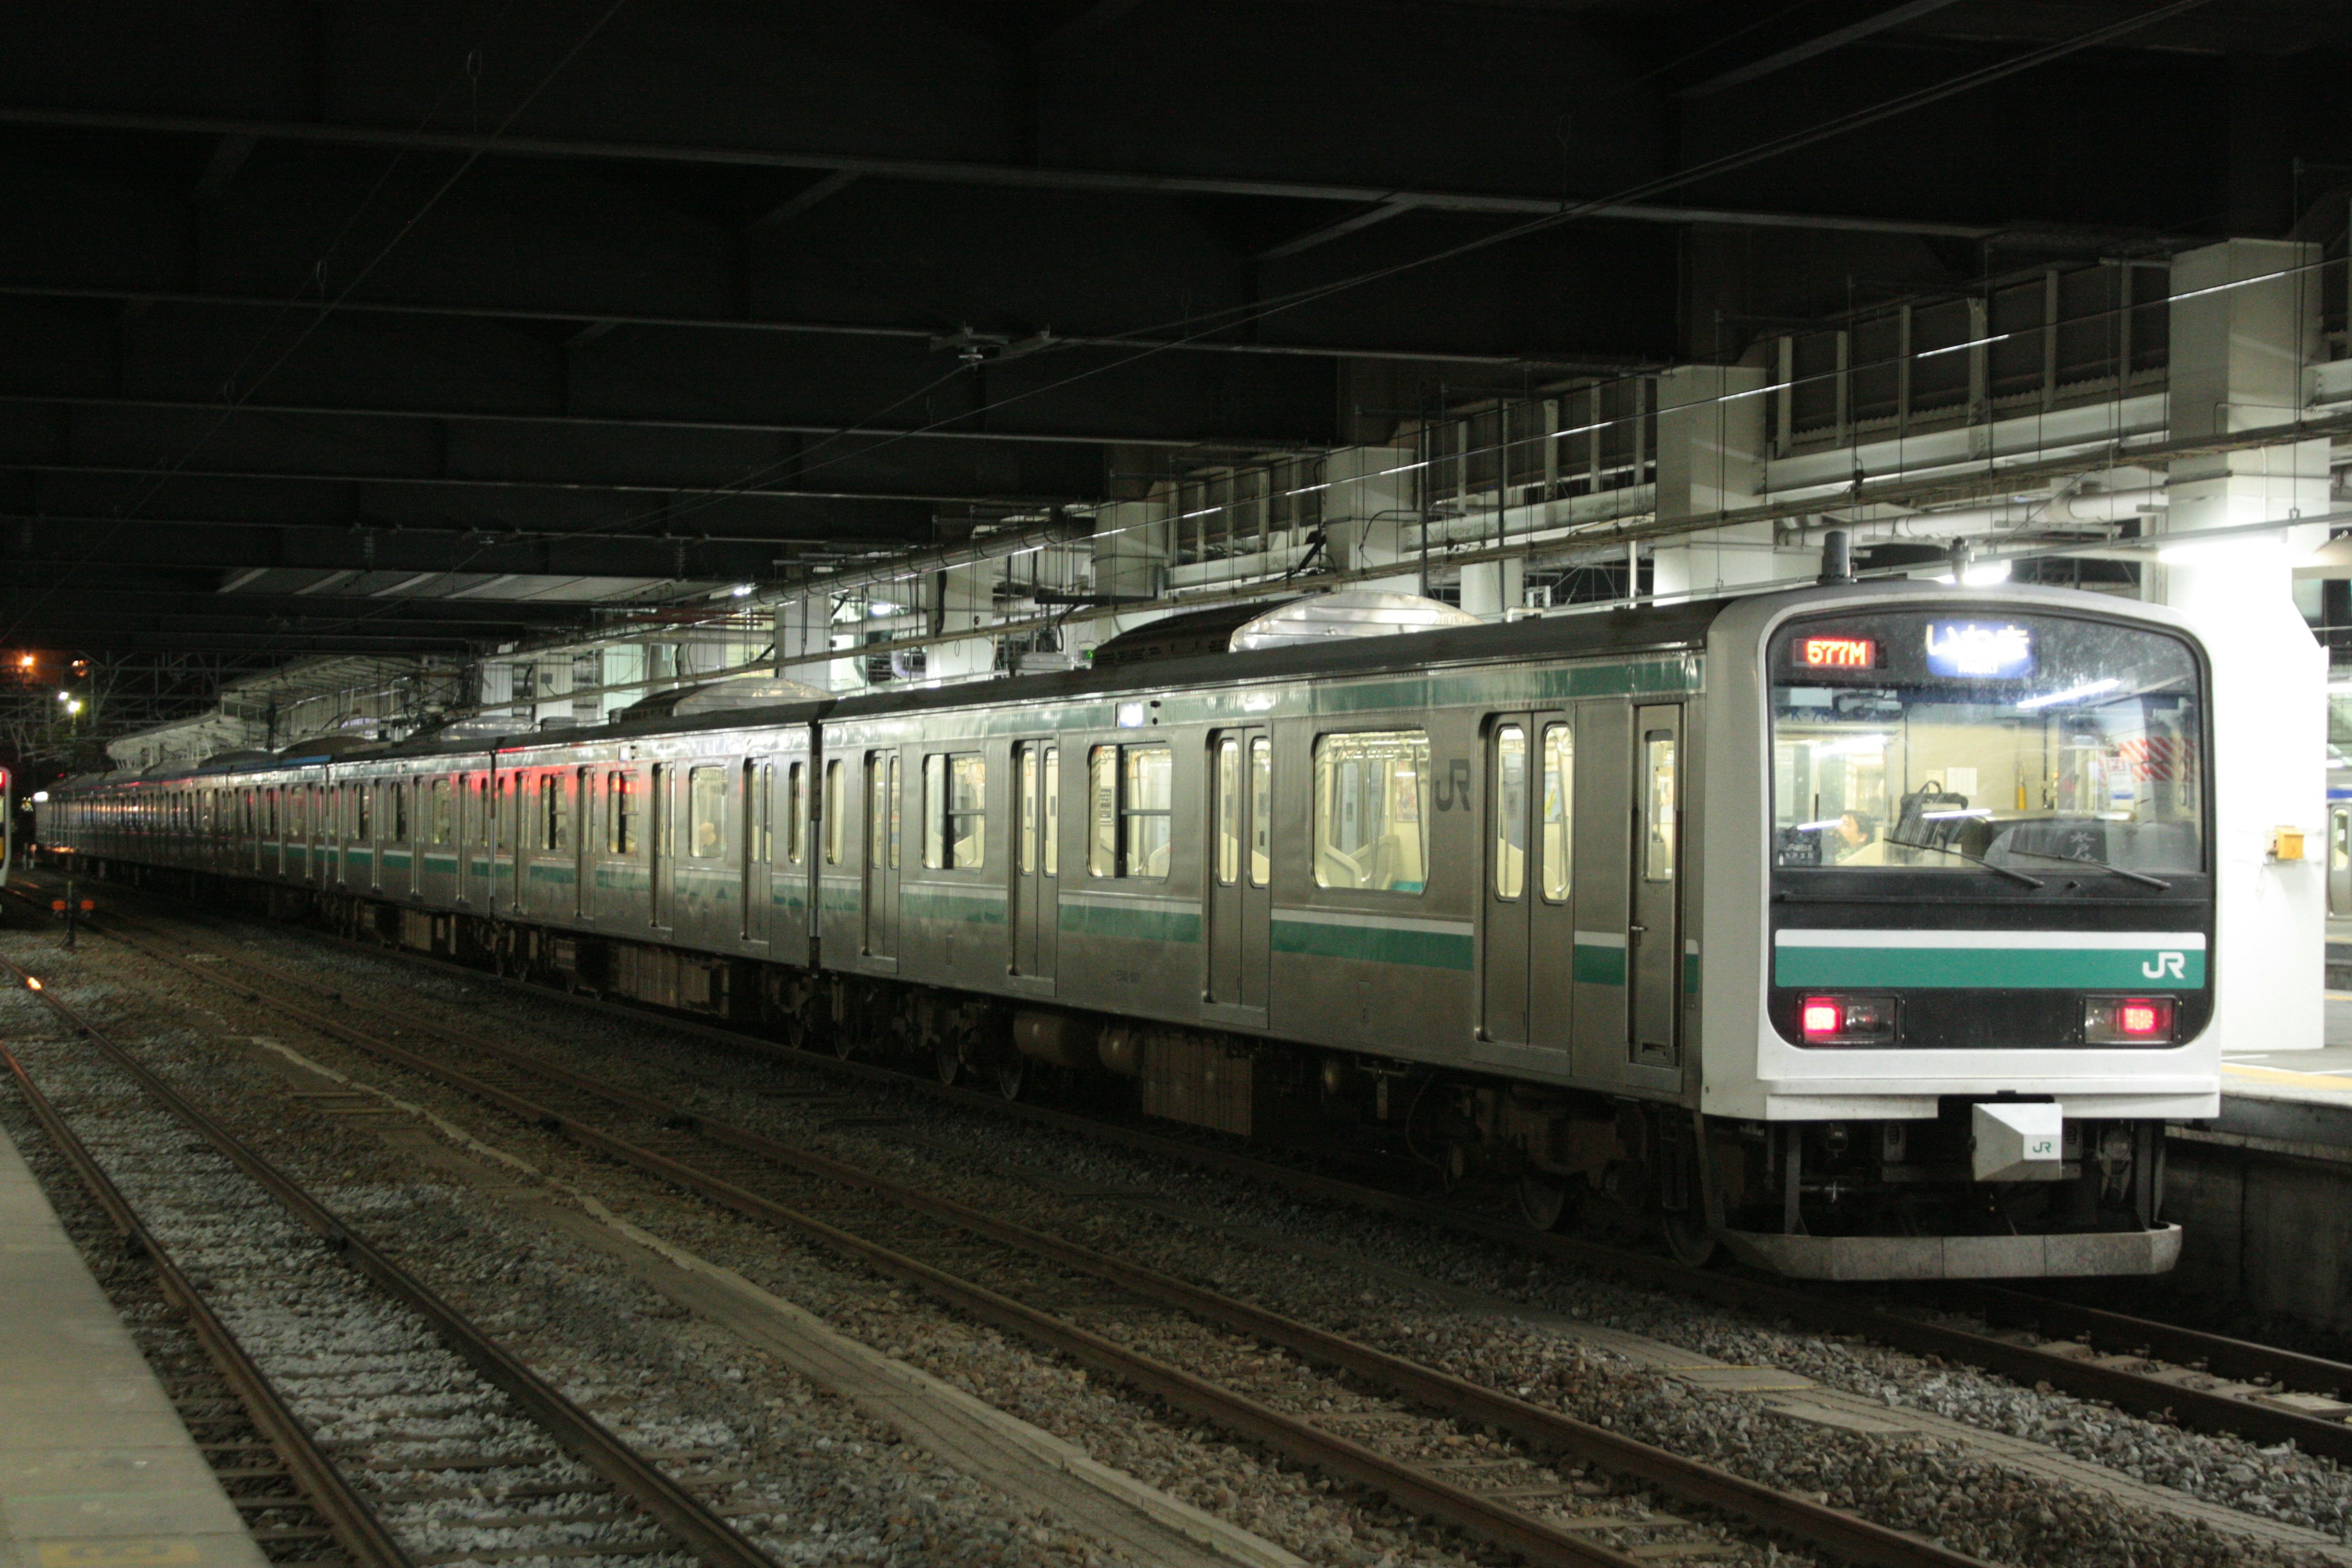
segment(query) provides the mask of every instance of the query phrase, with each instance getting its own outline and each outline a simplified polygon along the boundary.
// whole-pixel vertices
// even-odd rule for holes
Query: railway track
[[[1937,1291],[1945,1309],[1932,1315],[1732,1270],[1695,1270],[1665,1258],[1570,1236],[1546,1233],[1463,1207],[1246,1154],[1224,1146],[934,1081],[929,1076],[780,1044],[719,1025],[496,976],[452,962],[335,937],[357,951],[434,968],[702,1038],[729,1048],[1075,1135],[1140,1154],[1174,1160],[1302,1197],[1410,1219],[1680,1295],[1790,1321],[1824,1332],[1853,1335],[2107,1404],[2138,1415],[2270,1445],[2292,1441],[2307,1453],[2352,1463],[2352,1365],[2202,1331],[2052,1300],[2018,1289],[1942,1281]]]
[[[1379,1490],[1396,1503],[1537,1562],[1625,1567],[1657,1556],[1746,1555],[1713,1515],[1843,1561],[1905,1568],[1956,1568],[1977,1560],[1169,1276],[533,1056],[503,1039],[359,1005],[328,985],[279,971],[242,953],[204,943],[201,962],[123,931],[117,921],[107,933],[152,960],[329,1037],[471,1095],[526,1121],[748,1215],[792,1228],[963,1311],[1319,1470]],[[1655,1489],[1690,1511],[1621,1508],[1626,1483]],[[1614,1484],[1582,1479],[1585,1466],[1624,1479]]]
[[[1,1053],[40,1125],[116,1224],[139,1243],[287,1471],[286,1477],[356,1563],[398,1568],[551,1558],[601,1560],[620,1568],[773,1568],[770,1559],[656,1460],[688,1463],[704,1456],[641,1454],[543,1380],[397,1261],[13,961],[0,963],[98,1052],[103,1066],[81,1062],[51,1077],[111,1072],[137,1088],[135,1101],[86,1082],[85,1138],[18,1056]],[[240,1301],[253,1324],[240,1337],[206,1297]],[[172,1212],[168,1227],[142,1218],[140,1193]],[[200,1258],[207,1286],[198,1290],[180,1253]],[[259,1539],[296,1527],[264,1521]],[[279,1211],[263,1219],[257,1187]]]

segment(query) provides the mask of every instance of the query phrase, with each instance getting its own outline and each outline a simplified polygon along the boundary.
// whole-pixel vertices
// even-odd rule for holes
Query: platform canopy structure
[[[1431,594],[1487,616],[1769,579],[1844,524],[1879,568],[1937,563],[1955,539],[2027,574],[2133,592],[2186,462],[2257,510],[2246,475],[2278,463],[2219,450],[2252,419],[2309,423],[2340,396],[2352,16],[2326,0],[1811,0],[1791,6],[1563,0],[1199,7],[1132,0],[875,5],[805,13],[593,1],[510,11],[323,5],[101,4],[22,18],[0,58],[0,748],[131,762],[356,716],[402,725],[475,709],[593,721],[667,685],[767,664],[831,689],[1068,662],[1139,620],[1324,585]],[[2222,360],[2183,411],[2177,295],[2269,270],[2273,304],[2221,321]],[[2325,432],[2291,443],[2302,517],[2328,512]],[[2334,626],[2340,584],[2305,587],[2306,617]]]

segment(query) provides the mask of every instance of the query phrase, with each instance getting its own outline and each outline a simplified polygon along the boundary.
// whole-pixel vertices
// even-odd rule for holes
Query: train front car
[[[1899,584],[1839,588],[1735,605],[1711,631],[1713,757],[1753,759],[1748,777],[1719,766],[1706,806],[1713,861],[1705,910],[1710,965],[1701,991],[1713,1205],[1724,1237],[1744,1259],[1790,1276],[1859,1279],[2158,1273],[2177,1259],[2180,1232],[2159,1220],[2164,1120],[2217,1114],[2216,923],[2207,657],[2183,622],[2164,611],[2058,590],[1969,594]]]

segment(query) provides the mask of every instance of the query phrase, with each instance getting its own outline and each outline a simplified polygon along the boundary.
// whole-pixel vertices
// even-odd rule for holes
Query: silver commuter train
[[[1039,1066],[1135,1079],[1145,1112],[1243,1135],[1366,1128],[1462,1176],[1516,1181],[1529,1222],[1549,1226],[1596,1194],[1697,1262],[1723,1243],[1746,1262],[1808,1278],[2145,1273],[2171,1267],[2180,1233],[2160,1220],[2162,1119],[2218,1110],[2209,665],[2188,626],[2163,609],[2063,590],[1851,585],[856,697],[694,719],[649,719],[477,746],[425,739],[356,755],[223,759],[187,777],[83,781],[52,791],[37,824],[42,845],[138,880],[236,890],[271,910],[566,986],[767,1024],[805,1042],[901,1041],[1013,1091]]]

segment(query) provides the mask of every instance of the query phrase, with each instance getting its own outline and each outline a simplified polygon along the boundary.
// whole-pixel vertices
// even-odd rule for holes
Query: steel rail
[[[1545,1451],[1569,1454],[1639,1479],[1689,1504],[1719,1510],[1852,1562],[1884,1568],[1965,1568],[1979,1560],[1337,1334],[825,1156],[797,1150],[759,1132],[550,1062],[488,1036],[434,1024],[431,1033],[521,1070],[781,1166],[861,1190],[1296,1352],[1307,1360],[1352,1373],[1464,1420],[1506,1431]],[[117,932],[115,938],[154,960],[268,1006],[312,1029],[484,1100],[518,1117],[747,1212],[803,1228],[877,1265],[957,1298],[969,1308],[984,1296],[990,1314],[1012,1308],[1024,1331],[1040,1332],[1079,1359],[1092,1360],[1104,1342],[1088,1331],[951,1277],[680,1160],[638,1145],[548,1106],[313,1009],[251,990],[229,974],[191,963]],[[284,985],[326,989],[245,955],[206,945],[211,955]],[[1175,1404],[1194,1408],[1169,1394],[1164,1374],[1191,1377],[1153,1362],[1150,1380],[1129,1378]],[[1415,1500],[1436,1513],[1477,1495],[1453,1489],[1451,1497],[1425,1494]],[[1274,1413],[1317,1445],[1328,1445],[1330,1435]],[[1398,1496],[1412,1496],[1389,1480],[1356,1475]],[[1370,1451],[1349,1444],[1349,1465]],[[1492,1533],[1487,1538],[1527,1551],[1526,1545]],[[1315,1461],[1345,1470],[1326,1453]],[[1485,1526],[1448,1519],[1484,1535]]]
[[[152,1233],[14,1053],[0,1045],[0,1054],[37,1123],[106,1215],[116,1234],[147,1261],[166,1300],[183,1315],[205,1354],[231,1387],[256,1428],[268,1440],[299,1492],[333,1531],[336,1540],[362,1568],[417,1568],[415,1560],[318,1445],[277,1389]]]
[[[69,1027],[79,1033],[164,1107],[280,1202],[293,1215],[392,1296],[420,1313],[446,1344],[487,1380],[509,1394],[560,1444],[635,1502],[689,1550],[715,1568],[776,1568],[767,1557],[684,1488],[544,1380],[345,1221],[152,1070],[11,958],[0,953],[0,967],[16,975]]]
[[[1065,1131],[1114,1147],[1177,1161],[1303,1197],[1420,1222],[1536,1255],[1616,1274],[1636,1284],[1790,1320],[1824,1331],[1854,1333],[1898,1349],[1979,1367],[2029,1385],[2039,1383],[2158,1421],[2272,1443],[2293,1440],[2307,1452],[2352,1462],[2352,1425],[2173,1383],[1752,1275],[1695,1269],[1664,1258],[1547,1232],[1438,1203],[1157,1132],[931,1081],[922,1076],[772,1041],[725,1026],[635,1005],[572,994],[447,960],[327,933],[312,933],[358,951],[473,977],[517,991],[662,1026],[767,1060],[780,1058],[825,1073],[898,1089],[987,1114]],[[1993,1310],[2024,1311],[2028,1300],[2045,1324],[2133,1352],[2145,1349],[2186,1364],[2202,1361],[2220,1375],[2268,1376],[2293,1389],[2352,1392],[2352,1366],[2181,1327],[1978,1286],[1962,1296]]]

